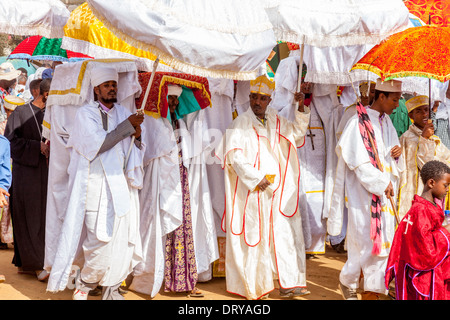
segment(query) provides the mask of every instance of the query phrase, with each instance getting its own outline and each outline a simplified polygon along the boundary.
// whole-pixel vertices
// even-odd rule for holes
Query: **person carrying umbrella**
[[[348,300],[357,300],[357,289],[359,288],[361,272],[364,278],[364,285],[362,299],[378,299],[380,294],[387,294],[384,284],[384,271],[386,267],[387,259],[395,230],[394,214],[390,213],[389,197],[395,197],[400,175],[405,166],[397,134],[388,115],[397,107],[401,94],[401,82],[396,80],[382,82],[378,79],[375,88],[374,102],[367,109],[360,105],[356,108],[358,114],[350,118],[342,134],[337,146],[338,162],[334,190],[331,201],[330,213],[327,221],[329,235],[337,235],[341,232],[343,217],[343,207],[345,202],[348,209],[347,248],[348,259],[339,276],[340,288],[344,298]]]
[[[111,300],[124,299],[119,292],[119,287],[140,260],[141,254],[141,241],[139,233],[139,210],[138,189],[142,188],[143,165],[142,160],[145,147],[140,142],[142,115],[131,114],[126,108],[117,103],[117,86],[119,75],[114,67],[97,66],[92,71],[90,81],[96,97],[96,101],[90,101],[79,109],[74,120],[73,129],[67,143],[67,148],[72,149],[68,168],[69,176],[68,204],[62,229],[49,279],[49,286],[54,287],[54,283],[66,284],[78,247],[82,248],[79,263],[81,269],[76,280],[73,300],[87,300],[89,291],[100,285],[103,291],[101,298]],[[123,168],[126,153],[131,143],[131,135],[136,136],[127,167]]]

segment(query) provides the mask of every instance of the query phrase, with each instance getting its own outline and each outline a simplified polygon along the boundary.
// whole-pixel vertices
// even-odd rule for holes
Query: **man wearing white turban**
[[[68,278],[72,264],[80,265],[81,269],[76,281],[76,286],[73,296],[73,300],[87,300],[88,292],[99,285],[103,287],[103,300],[125,299],[119,294],[118,288],[141,259],[141,240],[139,234],[139,210],[138,189],[142,188],[143,174],[143,160],[144,144],[140,142],[141,129],[140,125],[143,121],[143,115],[132,114],[124,107],[116,103],[118,74],[115,68],[99,66],[92,73],[91,82],[96,100],[80,107],[74,120],[73,129],[67,144],[71,151],[70,163],[68,168],[69,176],[69,200],[61,235],[51,272],[48,286],[48,290],[63,290]],[[136,138],[125,168],[125,157],[132,141],[131,136]]]

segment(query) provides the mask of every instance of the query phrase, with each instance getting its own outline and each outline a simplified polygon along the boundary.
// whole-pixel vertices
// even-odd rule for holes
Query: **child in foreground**
[[[450,263],[448,258],[450,247],[450,225],[442,226],[444,221],[444,213],[442,208],[435,203],[435,199],[443,200],[448,192],[450,181],[450,169],[445,163],[434,160],[426,163],[422,168],[420,175],[425,186],[421,195],[415,195],[410,209],[400,223],[395,234],[387,265],[385,277],[386,288],[394,277],[395,278],[396,300],[445,300],[450,299]]]

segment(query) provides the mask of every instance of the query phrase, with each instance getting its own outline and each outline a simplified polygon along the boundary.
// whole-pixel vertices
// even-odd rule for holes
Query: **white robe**
[[[257,299],[274,289],[274,279],[278,277],[281,288],[306,287],[305,249],[304,245],[301,218],[298,208],[299,165],[296,148],[303,140],[309,120],[309,109],[304,113],[296,112],[296,119],[293,124],[278,115],[274,109],[268,108],[266,112],[266,126],[262,125],[250,109],[236,118],[227,131],[221,143],[215,150],[225,170],[226,210],[223,228],[226,232],[226,275],[227,291],[252,299]],[[275,174],[274,182],[263,193],[254,189],[267,174]]]
[[[340,274],[340,282],[349,288],[358,289],[360,274],[362,269],[364,277],[364,290],[387,294],[384,282],[384,274],[395,230],[395,218],[391,205],[384,192],[391,180],[394,190],[398,190],[399,177],[405,167],[403,155],[397,161],[390,156],[390,151],[395,145],[399,145],[398,137],[389,116],[385,115],[379,123],[379,112],[367,109],[375,134],[379,157],[383,167],[383,172],[377,169],[370,163],[370,159],[360,134],[358,120],[358,116],[354,115],[348,122],[337,145],[336,152],[338,156],[338,162],[335,182],[327,225],[329,234],[335,236],[341,232],[343,217],[343,206],[346,205],[348,209],[348,222],[346,243],[348,259]],[[372,255],[373,242],[370,237],[371,211],[371,204],[372,194],[380,195],[382,208],[381,217],[381,252],[377,255]],[[396,195],[392,198],[396,200]]]
[[[221,229],[221,221],[225,206],[225,199],[224,176],[223,170],[214,155],[214,149],[219,143],[225,131],[231,123],[233,119],[233,104],[234,84],[232,80],[224,79],[208,79],[211,96],[211,101],[212,107],[204,109],[204,119],[207,125],[209,134],[211,138],[211,144],[206,150],[208,158],[206,163],[206,167],[208,178],[212,205],[214,213],[216,232],[219,237],[224,237],[225,233]]]
[[[46,210],[45,247],[44,269],[50,271],[54,262],[61,230],[66,212],[69,194],[68,187],[69,175],[67,171],[68,165],[70,161],[70,149],[67,148],[67,142],[69,138],[74,119],[79,106],[69,105],[63,106],[53,105],[46,108],[43,125],[44,132],[48,132],[46,137],[50,142],[51,146],[50,151],[50,157],[48,181],[47,205]]]
[[[324,204],[325,182],[326,158],[326,143],[325,139],[324,126],[319,116],[313,100],[310,105],[311,111],[310,120],[304,145],[298,149],[298,155],[300,163],[300,169],[301,175],[299,193],[300,191],[299,206],[302,214],[303,230],[305,238],[306,254],[325,254],[326,222],[322,215]],[[314,134],[311,142],[310,134]]]
[[[182,222],[182,197],[178,153],[178,149],[171,125],[167,119],[161,118],[156,119],[150,116],[145,116],[143,125],[146,129],[142,141],[146,143],[146,149],[144,157],[144,178],[143,187],[139,192],[141,214],[140,219],[140,229],[143,251],[143,261],[137,265],[133,273],[133,279],[129,289],[149,295],[153,298],[159,291],[164,280],[166,236],[180,226]]]
[[[142,145],[142,151],[134,145],[124,173],[123,163],[131,141],[131,137],[126,138],[107,151],[100,154],[98,152],[105,138],[107,133],[103,128],[100,111],[94,102],[79,108],[72,128],[72,132],[67,144],[68,149],[72,147],[69,166],[68,205],[59,237],[50,276],[48,281],[47,290],[53,292],[60,291],[66,288],[74,260],[84,244],[90,248],[94,248],[93,243],[84,242],[86,238],[85,225],[89,228],[93,225],[86,214],[86,207],[88,203],[88,195],[89,179],[95,178],[90,173],[91,162],[100,160],[103,174],[98,175],[97,179],[101,179],[107,199],[104,210],[100,210],[97,216],[96,227],[93,231],[97,238],[97,242],[103,242],[110,260],[108,264],[113,267],[106,272],[99,281],[102,286],[109,286],[116,285],[125,279],[139,260],[141,255],[141,241],[138,230],[139,218],[139,205],[137,195],[137,190],[142,187],[143,173],[142,162],[145,145]],[[131,113],[123,107],[116,104],[108,114],[108,132],[127,118]],[[77,263],[81,267],[84,259],[81,255]],[[105,198],[99,198],[101,208]],[[90,266],[95,270],[97,262]],[[117,233],[117,228],[124,232]],[[98,262],[104,265],[105,261]]]
[[[69,177],[68,168],[70,161],[71,148],[67,147],[67,143],[72,131],[75,117],[80,105],[60,105],[54,104],[46,107],[43,124],[43,136],[51,142],[50,155],[47,198],[45,240],[45,248],[44,269],[50,271],[54,261],[62,226],[66,212],[69,199],[69,194],[70,190],[68,189]],[[123,106],[131,112],[135,111],[134,99],[134,94],[124,86],[124,89],[119,90],[121,100],[119,104]],[[124,81],[120,84],[130,82],[126,74],[122,74]]]
[[[198,277],[199,281],[207,281],[212,279],[212,263],[219,258],[219,254],[217,240],[217,234],[215,224],[214,215],[206,168],[207,158],[207,149],[210,144],[210,138],[208,132],[208,128],[204,119],[204,113],[207,111],[203,109],[186,115],[181,119],[179,119],[181,142],[180,146],[182,151],[184,166],[188,168],[188,174],[192,222],[194,245]]]
[[[130,289],[149,295],[153,297],[158,293],[164,280],[166,236],[182,224],[183,208],[179,164],[178,147],[182,149],[183,163],[188,169],[188,174],[194,246],[197,270],[200,279],[206,281],[211,279],[211,263],[218,259],[218,253],[217,238],[206,170],[204,144],[209,142],[208,136],[204,134],[203,110],[189,114],[178,120],[180,125],[181,145],[177,145],[173,128],[167,119],[159,118],[145,117],[144,125],[148,132],[142,139],[148,146],[145,156],[145,166],[144,187],[140,193],[140,200],[142,205],[140,230],[143,243],[143,261],[135,268],[133,280]]]

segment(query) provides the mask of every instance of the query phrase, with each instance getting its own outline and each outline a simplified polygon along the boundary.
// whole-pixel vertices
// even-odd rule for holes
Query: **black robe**
[[[12,170],[12,184],[10,190],[10,207],[12,220],[14,243],[14,257],[12,262],[18,267],[22,267],[23,271],[37,271],[43,269],[45,248],[45,229],[48,171],[48,165],[47,158],[41,153],[40,144],[44,111],[31,103],[17,107],[8,119],[4,135],[9,139],[11,147],[11,157],[13,161]]]

